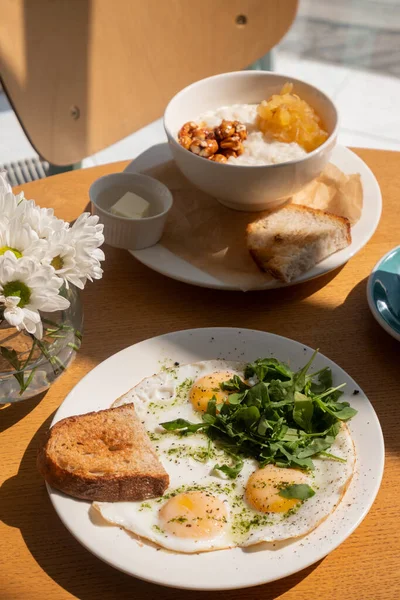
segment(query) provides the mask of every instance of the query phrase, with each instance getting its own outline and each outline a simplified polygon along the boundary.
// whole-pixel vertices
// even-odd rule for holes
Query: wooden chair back
[[[177,91],[195,80],[217,73],[245,68],[268,52],[284,36],[295,16],[299,0],[0,0],[0,75],[3,85],[22,126],[35,149],[43,158],[56,165],[72,164],[114,143],[161,116],[168,101]]]

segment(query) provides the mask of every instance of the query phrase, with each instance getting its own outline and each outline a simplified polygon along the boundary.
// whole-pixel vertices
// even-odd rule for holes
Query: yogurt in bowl
[[[328,162],[337,139],[337,111],[332,101],[315,87],[294,78],[265,71],[241,71],[218,75],[196,82],[179,92],[169,103],[164,114],[164,125],[172,153],[177,165],[186,177],[197,187],[231,208],[247,211],[259,211],[276,207],[319,175]],[[320,117],[328,134],[327,139],[317,148],[307,153],[299,146],[268,139],[268,136],[255,128],[257,108],[260,102],[279,92],[288,81],[293,83],[295,93],[312,107]],[[234,116],[248,128],[248,136],[244,143],[244,151],[240,156],[230,158],[223,163],[212,160],[207,160],[188,150],[179,143],[178,134],[183,124],[190,121],[205,122],[211,127],[220,124],[220,119]]]
[[[282,163],[300,159],[307,156],[307,152],[296,142],[287,143],[278,141],[268,137],[259,130],[256,125],[257,115],[257,104],[237,104],[233,105],[221,107],[215,110],[210,110],[205,112],[194,120],[197,123],[202,123],[211,128],[217,127],[222,120],[233,121],[237,120],[245,125],[247,130],[247,139],[243,141],[244,153],[236,157],[232,156],[228,158],[227,163],[235,165],[246,165],[250,166],[269,165]]]

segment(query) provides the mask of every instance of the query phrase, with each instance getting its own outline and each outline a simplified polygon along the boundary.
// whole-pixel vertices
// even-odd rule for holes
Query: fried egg
[[[220,389],[220,384],[235,375],[244,378],[244,364],[232,361],[214,360],[184,365],[177,365],[144,380],[116,402],[114,406],[132,402],[152,441],[160,460],[170,476],[170,485],[164,496],[140,502],[93,503],[107,521],[167,549],[184,553],[194,553],[289,539],[307,534],[332,513],[344,494],[354,470],[356,454],[348,428],[344,424],[330,450],[340,461],[327,457],[313,458],[315,469],[310,472],[270,465],[260,467],[256,460],[245,457],[243,468],[236,479],[230,480],[214,469],[215,465],[232,465],[232,458],[200,431],[184,437],[160,428],[160,423],[180,418],[196,423],[202,423],[202,414],[214,395],[219,403],[228,401],[228,393]],[[308,484],[316,493],[306,501],[283,497],[280,493],[282,488],[295,484]]]

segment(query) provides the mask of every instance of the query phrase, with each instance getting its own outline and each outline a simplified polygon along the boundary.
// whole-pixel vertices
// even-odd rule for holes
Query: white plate
[[[337,365],[322,355],[318,355],[313,366],[316,371],[328,365],[332,370],[334,383],[346,383],[345,397],[360,413],[349,423],[357,454],[357,469],[343,500],[336,511],[312,533],[291,543],[267,544],[245,550],[238,548],[193,555],[175,554],[145,543],[141,546],[125,531],[117,527],[96,525],[89,519],[89,502],[79,501],[48,488],[51,500],[62,521],[79,542],[101,559],[120,570],[145,580],[171,587],[202,590],[219,590],[249,587],[279,579],[301,570],[321,559],[345,540],[360,523],[370,508],[378,491],[383,471],[384,459],[384,444],[379,422],[372,406],[357,384]],[[161,366],[174,361],[185,363],[222,357],[237,360],[250,361],[262,356],[271,355],[288,362],[295,369],[303,367],[313,351],[297,342],[272,334],[254,330],[227,328],[208,328],[182,331],[168,334],[138,343],[112,356],[94,369],[74,388],[56,413],[53,423],[68,416],[109,407],[113,401],[146,376],[159,371]],[[354,390],[359,390],[358,395],[352,395]]]
[[[291,285],[307,281],[327,273],[343,265],[358,252],[362,249],[372,236],[379,222],[382,208],[382,200],[379,185],[373,173],[359,157],[347,148],[337,145],[334,150],[330,161],[346,174],[360,173],[363,190],[363,212],[360,220],[352,229],[352,242],[350,246],[332,255],[292,282]],[[240,287],[225,282],[193,266],[164,247],[161,240],[159,244],[143,250],[129,251],[135,258],[148,267],[162,274],[177,280],[202,287],[229,290],[240,290]],[[139,156],[126,167],[125,171],[132,172],[141,172],[172,160],[168,144],[159,144],[149,149]],[[265,284],[251,289],[272,289],[289,285],[275,280],[268,279]]]

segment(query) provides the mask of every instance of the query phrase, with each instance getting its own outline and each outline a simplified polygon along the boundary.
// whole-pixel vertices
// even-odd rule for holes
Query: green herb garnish
[[[307,484],[294,484],[283,487],[279,492],[279,495],[285,498],[302,500],[303,501],[308,499],[315,495],[315,491]]]
[[[215,397],[209,402],[200,424],[180,419],[160,424],[168,431],[174,431],[180,435],[187,435],[201,430],[232,458],[232,465],[216,465],[215,469],[233,479],[239,474],[243,464],[242,457],[253,457],[263,466],[267,464],[310,470],[314,468],[312,458],[319,455],[338,460],[343,460],[326,452],[331,446],[340,430],[342,421],[347,421],[357,413],[347,402],[340,402],[342,385],[333,387],[331,370],[327,367],[315,373],[308,373],[317,351],[299,372],[293,372],[288,365],[273,358],[259,359],[245,367],[245,379],[255,383],[251,386],[236,376],[221,384],[221,388],[230,392],[228,403],[218,404]]]

